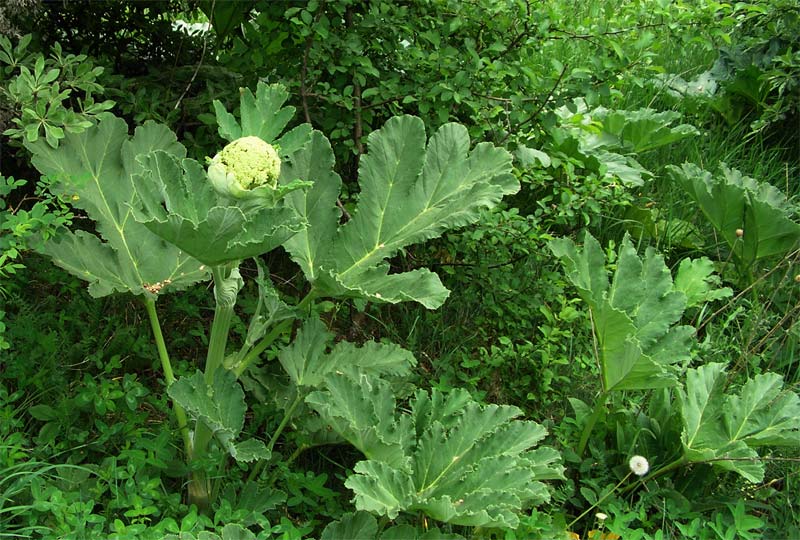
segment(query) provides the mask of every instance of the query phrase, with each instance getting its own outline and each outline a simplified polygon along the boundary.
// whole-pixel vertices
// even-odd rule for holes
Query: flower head
[[[604,513],[600,512],[599,512],[594,516],[600,521],[605,521],[607,518],[608,520],[608,515]]]
[[[281,161],[275,148],[258,137],[248,136],[237,139],[225,146],[211,161],[208,171],[208,175],[215,189],[222,194],[238,198],[247,198],[253,195],[252,191],[263,186],[273,190],[276,186],[280,170]]]
[[[631,472],[638,476],[644,476],[649,470],[649,465],[648,461],[645,457],[637,455],[633,455],[629,461],[629,465]]]

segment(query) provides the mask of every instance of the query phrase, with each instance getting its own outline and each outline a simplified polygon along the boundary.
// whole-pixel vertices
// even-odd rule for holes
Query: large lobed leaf
[[[227,370],[220,370],[215,377],[212,384],[208,385],[202,372],[198,371],[190,377],[182,377],[168,388],[169,396],[192,416],[206,425],[225,449],[237,460],[246,462],[268,458],[270,454],[263,442],[253,439],[248,439],[240,442],[236,440],[243,428],[247,408],[244,397],[244,393],[234,374]]]
[[[140,157],[142,172],[134,177],[134,184],[140,203],[134,207],[134,217],[154,233],[208,265],[217,265],[256,256],[272,250],[304,227],[304,223],[294,210],[281,204],[258,205],[250,201],[235,200],[219,195],[213,188],[202,165],[191,159],[180,159],[164,152],[157,151]],[[303,186],[298,183],[283,185],[296,189]]]
[[[603,107],[590,108],[583,98],[577,98],[571,103],[554,110],[560,121],[559,126],[550,128],[550,133],[555,143],[556,155],[563,154],[586,164],[595,163],[592,168],[599,167],[604,177],[617,179],[625,186],[642,186],[646,178],[654,175],[634,159],[635,155],[696,135],[698,129],[686,124],[672,125],[681,115],[673,111],[660,112],[649,108],[631,111],[625,110],[610,110]],[[522,155],[529,154],[528,148]]]
[[[368,459],[357,464],[346,485],[355,491],[356,508],[394,518],[401,512],[423,512],[435,519],[457,525],[517,527],[517,514],[524,505],[541,503],[550,497],[542,480],[560,478],[563,470],[558,464],[559,454],[550,448],[531,449],[547,434],[540,424],[514,419],[522,413],[517,407],[490,405],[484,406],[472,401],[466,391],[455,391],[447,396],[435,390],[430,395],[420,390],[409,403],[409,413],[398,413],[393,395],[387,383],[379,379],[332,373],[326,377],[326,389],[309,395],[307,402],[347,440],[363,452]]]
[[[142,170],[133,181],[141,203],[134,207],[136,219],[156,234],[207,264],[216,265],[256,256],[274,249],[305,227],[305,220],[281,199],[294,190],[307,188],[316,177],[299,176],[297,170],[286,163],[295,152],[299,158],[313,154],[305,147],[310,144],[311,126],[304,124],[279,137],[294,114],[294,107],[282,107],[289,94],[282,86],[259,83],[255,97],[248,89],[242,89],[240,111],[241,123],[216,100],[214,104],[220,135],[231,141],[244,136],[256,136],[276,147],[282,159],[281,173],[275,191],[262,190],[261,197],[244,200],[238,200],[220,195],[213,188],[204,167],[199,162],[163,152],[153,152],[139,158]]]
[[[694,328],[677,324],[686,308],[687,298],[683,291],[676,289],[662,257],[649,247],[641,260],[637,254],[629,237],[625,237],[617,255],[617,268],[610,282],[605,266],[605,257],[599,243],[587,232],[582,249],[567,238],[550,241],[550,248],[561,261],[567,276],[591,310],[598,343],[599,360],[604,391],[660,388],[677,384],[676,371],[673,364],[690,360],[689,351]],[[689,280],[689,272],[703,273],[703,266],[686,266],[681,280]],[[694,288],[710,287],[707,274],[702,274],[702,279],[692,280]],[[697,289],[693,294],[702,294]]]
[[[583,98],[577,98],[571,104],[556,108],[556,114],[561,118],[563,126],[570,126],[573,133],[579,136],[582,148],[588,151],[603,149],[628,152],[634,154],[639,154],[700,134],[696,128],[687,124],[671,125],[682,116],[677,111],[658,111],[648,108],[633,110],[609,110],[602,106],[590,109]]]
[[[747,267],[760,258],[784,254],[797,247],[800,240],[800,225],[792,219],[792,212],[785,195],[769,183],[760,183],[737,170],[721,165],[720,174],[714,175],[689,162],[680,167],[668,166],[669,174],[695,201],[720,236],[725,240],[735,257]],[[744,232],[740,238],[737,234],[738,228]]]
[[[68,134],[57,150],[41,142],[26,145],[33,155],[32,162],[40,172],[58,180],[51,187],[51,191],[85,212],[96,224],[97,235],[85,231],[66,232],[44,245],[42,251],[58,265],[89,283],[89,292],[97,298],[116,292],[130,292],[137,295],[150,295],[182,288],[205,278],[207,274],[198,261],[176,247],[167,243],[131,218],[131,206],[137,199],[131,178],[142,171],[136,156],[156,150],[179,157],[185,156],[185,148],[177,142],[175,135],[165,126],[149,122],[136,129],[133,137],[128,137],[128,127],[124,120],[108,115],[96,125],[79,134]]]
[[[333,163],[333,154],[322,136],[312,137],[312,143],[291,157],[293,176],[314,179],[314,186],[306,192],[291,194],[288,199],[299,214],[308,220],[309,228],[283,244],[318,291],[327,295],[364,298],[384,302],[417,301],[430,308],[440,307],[448,294],[436,275],[425,269],[390,275],[387,260],[406,246],[439,236],[448,229],[466,225],[479,219],[479,210],[495,206],[503,196],[517,191],[520,187],[511,173],[511,156],[504,150],[487,143],[478,144],[471,152],[467,129],[457,124],[443,125],[427,142],[423,123],[418,117],[404,116],[390,119],[383,128],[370,134],[368,141],[369,152],[361,158],[359,169],[360,196],[352,220],[340,227],[335,207],[341,180],[328,169]]]
[[[370,379],[382,377],[398,386],[404,386],[402,378],[408,375],[417,361],[411,353],[394,344],[369,341],[357,346],[344,340],[334,344],[334,336],[315,315],[305,321],[292,342],[280,351],[277,358],[288,378],[276,376],[273,366],[267,365],[251,371],[245,379],[246,383],[262,400],[269,401],[286,410],[291,409],[294,413],[292,421],[296,436],[307,444],[340,443],[342,439],[317,415],[312,413],[302,401],[312,391],[327,387],[327,375],[335,372],[364,377],[364,394],[372,390]],[[370,431],[373,427],[371,417],[363,416],[364,437],[370,437]],[[344,401],[350,396],[343,396]]]
[[[800,397],[791,391],[783,390],[783,380],[779,375],[772,373],[761,374],[749,379],[741,388],[738,394],[725,393],[726,378],[723,364],[711,363],[698,368],[688,370],[685,389],[678,389],[678,399],[684,424],[681,438],[686,458],[692,462],[709,462],[714,466],[736,472],[752,482],[761,482],[764,476],[764,468],[755,449],[762,446],[800,446]]]
[[[229,141],[248,136],[256,136],[268,143],[278,147],[281,156],[288,156],[303,146],[309,138],[312,127],[308,124],[302,124],[280,136],[283,131],[294,116],[295,108],[291,106],[283,107],[289,95],[285,88],[279,84],[269,85],[259,81],[255,95],[247,88],[240,89],[240,105],[239,112],[241,124],[233,114],[227,111],[222,103],[217,100],[213,101],[220,136]]]
[[[279,354],[279,360],[295,386],[314,388],[321,386],[327,374],[336,371],[340,372],[357,370],[361,374],[372,376],[396,376],[407,375],[417,361],[411,353],[394,344],[386,344],[369,341],[359,347],[347,341],[341,341],[328,350],[328,345],[333,341],[334,335],[327,330],[322,322],[317,317],[310,317],[299,331],[295,340]]]

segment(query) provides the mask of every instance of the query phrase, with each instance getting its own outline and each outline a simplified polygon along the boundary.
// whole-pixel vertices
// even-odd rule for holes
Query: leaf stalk
[[[168,353],[155,306],[155,301],[151,298],[146,298],[144,302],[156,344],[164,375],[166,386],[168,388],[175,382],[175,378]],[[192,453],[192,443],[189,431],[186,413],[182,407],[177,403],[173,401],[173,412],[178,422],[178,426],[183,440],[185,454],[188,458]]]

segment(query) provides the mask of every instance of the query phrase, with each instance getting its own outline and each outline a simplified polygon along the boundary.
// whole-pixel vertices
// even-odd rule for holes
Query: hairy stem
[[[229,331],[236,301],[236,296],[240,287],[229,287],[230,280],[242,280],[238,275],[238,264],[230,269],[226,266],[220,266],[212,268],[212,273],[214,281],[214,291],[216,302],[214,318],[212,324],[204,375],[207,384],[212,384],[216,370],[223,364]]]

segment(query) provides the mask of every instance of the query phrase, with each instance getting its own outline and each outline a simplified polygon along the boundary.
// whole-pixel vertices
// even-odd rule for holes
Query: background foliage
[[[227,2],[172,0],[165,2],[10,2],[0,9],[0,232],[0,502],[0,533],[49,538],[281,538],[343,538],[360,532],[370,538],[550,538],[569,530],[583,538],[596,530],[606,538],[751,538],[800,535],[797,431],[778,439],[727,437],[728,420],[713,411],[759,403],[748,398],[767,386],[789,412],[798,388],[797,179],[800,168],[800,6],[796,0],[611,2],[562,0],[538,3],[519,0],[408,2],[337,0]],[[514,407],[551,432],[545,442],[562,453],[566,470],[547,504],[515,514],[515,530],[424,521],[403,513],[391,525],[367,515],[349,476],[365,449],[340,445],[341,438],[313,439],[301,424],[288,426],[269,487],[245,482],[254,469],[235,463],[220,487],[219,503],[204,515],[180,497],[185,474],[147,325],[129,295],[93,300],[80,283],[33,252],[67,224],[84,237],[96,233],[85,204],[51,186],[32,166],[31,144],[51,151],[113,112],[133,127],[152,120],[167,124],[199,162],[223,146],[214,120],[215,104],[238,114],[242,87],[255,91],[259,81],[284,84],[298,113],[287,128],[307,122],[330,138],[343,188],[336,201],[345,216],[354,215],[367,136],[396,114],[416,114],[430,134],[448,121],[461,122],[474,142],[489,141],[510,151],[521,190],[477,222],[422,245],[407,246],[386,258],[392,273],[430,267],[452,293],[439,310],[342,299],[327,306],[321,321],[336,340],[395,342],[413,353],[417,361],[398,408],[411,410],[413,385],[429,396],[469,396],[471,407]],[[658,269],[660,277],[643,276],[685,296],[685,306],[661,328],[692,328],[691,338],[680,344],[680,362],[668,366],[672,388],[606,392],[610,342],[624,348],[648,330],[636,307],[605,299],[601,290],[582,287],[547,246],[562,236],[595,251],[593,269],[609,283],[637,264]],[[202,287],[164,298],[157,307],[179,374],[191,375],[201,361],[213,307]],[[284,299],[301,297],[301,270],[281,251],[263,260]],[[233,339],[245,340],[259,293],[249,284],[232,319]],[[246,436],[272,421],[285,404],[261,399],[241,429]],[[705,391],[714,404],[700,444],[691,437],[692,418]],[[650,459],[651,476],[631,479],[626,462],[635,453]],[[603,338],[602,322],[621,313],[628,333]],[[360,483],[387,471],[368,461],[357,469]],[[248,395],[269,392],[256,375],[243,381]],[[735,448],[743,461],[724,461],[726,445]],[[257,277],[259,269],[250,262],[241,267],[245,277]],[[649,342],[636,362],[658,353]]]

